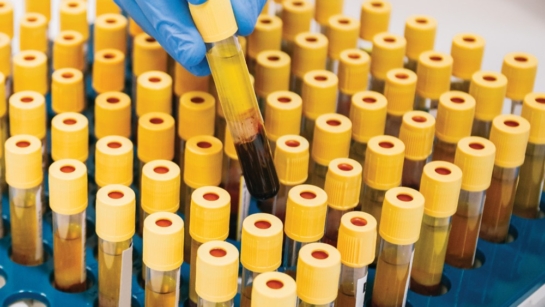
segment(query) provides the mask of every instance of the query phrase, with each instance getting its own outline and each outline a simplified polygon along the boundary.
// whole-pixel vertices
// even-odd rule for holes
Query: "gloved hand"
[[[170,55],[192,73],[198,76],[210,75],[210,69],[205,57],[206,48],[202,38],[195,26],[188,7],[188,2],[192,4],[202,4],[208,0],[113,0],[130,15],[144,31],[156,39]],[[267,0],[230,0],[238,26],[238,35],[248,35],[253,31],[257,18]]]

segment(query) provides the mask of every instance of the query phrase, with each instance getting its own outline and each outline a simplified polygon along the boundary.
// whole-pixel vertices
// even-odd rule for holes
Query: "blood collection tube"
[[[127,186],[131,186],[133,179],[133,144],[128,138],[117,135],[109,135],[101,138],[97,141],[95,149],[95,183],[101,188],[112,184]]]
[[[373,39],[376,34],[388,31],[391,11],[391,5],[388,1],[380,0],[367,0],[362,3],[360,17],[360,30],[359,34],[360,40],[360,48],[370,54],[373,47]]]
[[[1,85],[2,89],[2,98],[7,98],[11,96],[12,88],[11,50],[11,39],[7,34],[1,33],[2,31],[0,27],[0,74],[2,74],[2,80],[3,80]],[[1,8],[0,9],[0,15],[1,13]]]
[[[0,0],[0,32],[6,35],[11,39],[13,38],[14,30],[14,15],[13,6],[9,0]]]
[[[399,136],[399,139],[405,144],[405,154],[403,168],[402,180],[401,185],[407,187],[419,190],[423,171],[425,166],[431,159],[435,131],[436,129],[436,119],[428,113],[421,111],[410,111],[404,114]]]
[[[138,77],[145,73],[150,71],[167,72],[167,53],[155,39],[146,33],[141,33],[134,36],[132,51],[132,78],[133,88],[138,88],[136,87]],[[172,80],[169,75],[171,85],[172,87]]]
[[[5,78],[1,71],[0,73],[0,144],[4,144],[8,137],[8,117],[7,112],[8,108],[7,105],[5,87],[4,88]],[[0,194],[4,193],[7,187],[5,177],[6,176],[5,169],[5,153],[3,148],[0,148]],[[2,231],[1,224],[0,227],[0,235]]]
[[[338,250],[331,246],[323,243],[310,243],[301,248],[297,264],[297,276],[296,280],[298,300],[298,307],[334,307],[338,292],[337,292],[341,268],[341,256]]]
[[[260,109],[265,116],[267,116],[266,107],[268,96],[272,93],[278,91],[288,91],[289,87],[291,60],[287,54],[278,50],[267,50],[259,53],[256,58],[255,77],[255,89]],[[267,126],[266,130],[270,132]]]
[[[183,262],[183,243],[184,239],[183,232],[184,224],[182,219],[178,215],[168,212],[157,212],[148,216],[145,221],[143,239],[143,262],[147,270],[145,282],[145,306],[155,306],[174,307],[179,305],[179,291],[181,282],[180,269]]]
[[[249,71],[253,75],[256,71],[255,67],[258,55],[264,51],[278,51],[281,49],[282,33],[282,28],[283,22],[279,17],[272,15],[266,15],[262,14],[257,17],[257,21],[253,32],[248,37],[247,44],[248,50],[247,55],[247,59]]]
[[[541,193],[543,184],[545,155],[545,93],[530,93],[525,97],[522,108],[521,116],[530,122],[530,134],[523,165],[520,167],[519,180],[515,197],[513,212],[515,215],[527,218],[537,218],[541,199]]]
[[[96,96],[94,111],[94,134],[96,139],[100,139],[106,136],[114,135],[129,138],[131,135],[131,100],[129,96],[121,92],[105,92]],[[117,123],[114,125],[110,124],[113,122]]]
[[[112,49],[120,51],[123,55],[127,55],[127,18],[120,14],[105,13],[97,16],[95,20],[94,31],[94,52],[96,53],[105,49]]]
[[[490,140],[496,147],[496,153],[491,184],[488,190],[483,210],[482,221],[479,237],[485,240],[498,243],[504,242],[509,239],[508,236],[509,225],[513,209],[516,189],[519,178],[520,167],[523,163],[525,159],[525,154],[529,138],[530,127],[530,123],[522,117],[515,115],[500,115],[494,118],[490,135]]]
[[[286,216],[284,225],[284,229],[286,236],[284,246],[284,253],[283,270],[290,276],[295,277],[301,247],[313,242],[317,242],[323,237],[325,221],[326,217],[328,196],[324,190],[318,187],[311,185],[299,185],[294,187],[289,191],[286,209]]]
[[[83,35],[75,31],[68,30],[66,31],[62,31],[54,38],[52,54],[52,65],[54,71],[64,68],[70,68],[79,70],[83,72],[86,70],[86,64]]]
[[[95,3],[95,15],[96,17],[100,16],[104,14],[119,14],[121,13],[121,9],[115,4],[114,0],[96,0]]]
[[[86,281],[85,256],[86,218],[86,209],[88,204],[87,189],[87,169],[83,163],[77,160],[69,159],[61,159],[51,164],[49,168],[49,192],[50,206],[53,213],[53,249],[54,271],[54,287],[60,291],[72,293],[81,292],[87,288]]]
[[[137,154],[139,161],[139,165],[136,170],[137,171],[136,176],[138,183],[140,180],[140,172],[142,169],[143,165],[154,160],[172,160],[174,156],[174,138],[175,130],[173,117],[165,113],[155,112],[151,112],[140,117],[138,121],[137,141],[138,147]]]
[[[413,266],[411,271],[410,288],[413,291],[423,295],[441,295],[441,281],[451,224],[451,217],[455,214],[462,182],[462,172],[459,167],[449,162],[441,161],[435,161],[427,164],[424,168],[420,190],[425,199],[424,212],[419,240],[416,242]]]
[[[242,229],[240,259],[242,265],[241,284],[240,292],[241,300],[240,307],[251,307],[252,301],[252,293],[253,283],[256,277],[262,273],[275,271],[280,267],[282,260],[283,225],[280,219],[273,215],[265,213],[259,213],[248,216],[244,221]]]
[[[225,161],[222,165],[222,175],[221,186],[230,194],[232,206],[231,205],[230,232],[230,238],[236,238],[236,233],[238,213],[249,201],[247,198],[248,194],[242,174],[242,169],[240,165],[239,158],[235,149],[233,141],[228,128],[227,127],[224,142],[224,159]]]
[[[272,150],[276,150],[276,143],[279,138],[284,135],[299,135],[301,126],[302,104],[302,100],[300,96],[292,92],[286,91],[275,91],[268,95],[265,116],[265,127],[268,132],[267,136],[271,145]]]
[[[48,23],[51,18],[51,0],[26,0],[25,3],[25,11],[28,12],[32,12],[42,14],[45,18]]]
[[[252,302],[251,307],[296,307],[297,300],[296,287],[295,281],[287,274],[276,272],[266,272],[258,275],[253,281],[252,296]]]
[[[462,184],[456,212],[452,219],[452,226],[447,247],[447,252],[445,260],[447,264],[459,268],[472,268],[474,264],[478,237],[486,191],[490,185],[494,163],[496,148],[493,143],[481,137],[467,137],[460,140],[456,149],[455,164],[463,171]]]
[[[325,35],[331,28],[331,23],[329,22],[332,16],[342,14],[343,10],[344,0],[315,0],[314,19],[316,28],[315,32],[321,33]],[[356,27],[355,37],[356,43],[359,27],[359,23]],[[356,48],[355,44],[354,46],[349,48]],[[352,20],[353,22],[357,22],[356,20]]]
[[[414,104],[414,109],[429,112],[433,115],[436,113],[438,105],[438,101],[441,95],[449,90],[450,86],[450,77],[452,72],[453,58],[447,54],[430,50],[420,54],[417,70],[417,79],[416,94]]]
[[[292,56],[291,71],[290,90],[298,94],[302,95],[302,87],[304,87],[304,77],[308,72],[316,70],[324,70],[326,67],[328,44],[328,40],[326,36],[322,34],[309,32],[302,32],[295,37]]]
[[[374,260],[377,235],[377,224],[375,219],[370,214],[359,211],[353,211],[343,215],[340,224],[337,249],[339,250],[341,257],[341,270],[338,294],[336,302],[336,306],[355,306],[359,307],[364,306],[368,275],[368,267]]]
[[[188,71],[181,65],[178,63],[175,64],[174,81],[174,93],[176,97],[175,101],[178,101],[181,96],[186,92],[195,91],[208,92],[210,76],[199,77],[192,74]]]
[[[532,54],[519,52],[513,52],[508,54],[504,57],[501,72],[508,80],[506,93],[506,97],[511,100],[511,114],[520,114],[521,112],[522,101],[527,94],[533,91],[533,89],[537,72],[538,59],[534,56]]]
[[[287,0],[277,4],[277,8],[281,8],[280,16],[283,23],[282,30],[282,50],[291,56],[294,48],[296,36],[301,33],[310,31],[311,27],[311,22],[313,17],[314,7],[313,3],[307,0]]]
[[[413,261],[414,247],[419,238],[424,210],[424,198],[420,192],[406,187],[391,188],[385,195],[382,211],[382,220],[379,227],[380,241],[380,249],[378,257],[371,303],[372,306],[404,306],[409,284],[409,277]]]
[[[83,40],[87,41],[89,37],[89,26],[87,20],[87,2],[84,0],[65,0],[60,5],[60,31],[72,30],[78,32],[83,36]]]
[[[49,50],[47,33],[48,27],[48,21],[47,17],[40,13],[36,12],[26,12],[20,20],[19,27],[19,50],[22,51],[32,50],[44,53],[45,55],[49,55]]]
[[[89,136],[88,121],[86,117],[81,114],[72,112],[66,112],[57,115],[52,119],[51,126],[51,153],[53,161],[57,161],[63,159],[73,159],[85,163],[89,155]]]
[[[407,60],[404,65],[406,69],[416,72],[419,57],[421,53],[430,50],[434,50],[437,27],[437,20],[431,16],[425,15],[412,15],[405,20],[404,36],[407,42],[406,53]]]
[[[99,306],[110,307],[125,306],[130,304],[131,298],[132,268],[132,257],[133,249],[132,240],[135,230],[135,194],[133,190],[123,185],[111,184],[100,189],[97,194],[96,201],[96,231],[98,238],[98,298]]]
[[[337,102],[336,112],[349,117],[353,95],[361,91],[366,91],[368,84],[368,80],[370,65],[370,56],[366,53],[358,49],[344,49],[340,54],[338,71],[337,75],[339,80],[339,88]]]
[[[373,45],[372,59],[370,67],[371,76],[370,80],[369,89],[380,93],[384,92],[385,81],[387,73],[392,69],[403,67],[406,45],[406,39],[402,36],[397,35],[387,32],[382,32],[372,37]]]
[[[361,179],[362,167],[357,161],[347,158],[340,158],[330,161],[325,182],[324,190],[328,196],[328,202],[327,215],[325,225],[325,233],[322,242],[337,248],[337,241],[341,224],[341,217],[345,214],[351,211],[358,206],[362,177]]]
[[[42,212],[44,208],[43,177],[41,143],[39,139],[30,135],[23,134],[10,137],[5,143],[6,179],[9,189],[11,246],[11,259],[15,262],[24,265],[37,265],[42,263],[43,259],[42,224]]]
[[[493,118],[501,114],[507,86],[507,79],[503,74],[489,71],[478,71],[473,74],[469,89],[469,93],[475,100],[475,114],[473,122],[471,135],[489,139],[489,136]]]
[[[80,70],[73,68],[62,68],[57,70],[52,74],[51,97],[51,106],[53,111],[57,114],[67,112],[75,112],[79,113],[83,112],[86,107],[85,99],[84,78],[83,74]]]
[[[113,49],[105,49],[95,52],[92,75],[92,86],[98,95],[105,92],[114,91],[122,92],[125,87],[125,56],[121,51]]]
[[[417,75],[410,70],[400,68],[389,70],[386,76],[384,94],[388,102],[387,105],[387,112],[385,130],[385,134],[391,136],[398,137],[403,115],[407,112],[413,110],[414,100],[416,89]]]
[[[13,94],[22,91],[35,91],[42,95],[46,95],[49,90],[47,71],[47,56],[41,52],[33,50],[22,51],[13,57]]]
[[[485,42],[484,38],[474,33],[462,33],[455,36],[453,39],[450,53],[453,59],[452,66],[452,77],[450,89],[468,93],[472,76],[476,72],[480,70],[484,52]]]
[[[458,141],[463,138],[471,135],[472,125],[474,119],[476,100],[469,94],[459,91],[449,91],[444,93],[440,96],[436,119],[436,132],[435,130],[436,139],[434,145],[432,161],[445,161],[454,163],[456,148]]]
[[[152,112],[160,112],[168,114],[172,114],[172,78],[167,73],[159,71],[147,71],[138,76],[137,81],[135,105],[137,119],[146,114]]]
[[[329,3],[333,5],[340,4],[341,6],[341,10],[335,14],[331,14],[330,10],[329,16],[325,23],[320,25],[324,31],[328,41],[327,62],[326,66],[328,70],[337,73],[341,54],[345,49],[354,49],[357,47],[359,27],[359,22],[355,19],[342,14],[342,1],[336,0],[337,1],[322,0],[317,2],[317,8],[318,10],[318,2],[322,5],[325,3]],[[317,9],[315,14],[319,13]]]

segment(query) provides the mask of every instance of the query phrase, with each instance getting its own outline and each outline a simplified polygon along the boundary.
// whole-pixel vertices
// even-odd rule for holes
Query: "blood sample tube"
[[[474,33],[462,33],[455,36],[453,39],[450,53],[453,59],[452,66],[452,73],[453,77],[451,83],[450,89],[468,93],[472,76],[476,72],[480,70],[484,52],[485,42],[484,38]]]
[[[49,91],[49,87],[47,73],[47,56],[41,52],[33,50],[22,51],[13,57],[13,94],[22,91],[35,91],[42,95],[46,95]]]
[[[283,23],[282,30],[282,50],[291,56],[294,48],[296,36],[301,33],[310,31],[311,27],[311,23],[313,16],[314,6],[309,0],[287,0],[277,4],[277,8],[281,8],[280,16]]]
[[[424,168],[420,190],[425,199],[424,214],[419,239],[415,245],[414,261],[411,273],[410,289],[422,295],[441,295],[441,282],[451,223],[451,216],[455,214],[461,187],[462,177],[462,172],[459,167],[449,162],[441,161],[435,161],[427,164]]]
[[[253,32],[248,37],[247,45],[248,45],[247,59],[249,71],[252,75],[256,72],[255,68],[258,55],[264,51],[278,51],[281,49],[282,33],[282,28],[283,22],[279,17],[272,15],[266,15],[262,14],[257,17],[257,21]]]
[[[357,47],[359,27],[359,21],[342,14],[342,1],[337,0],[335,1],[322,0],[317,2],[317,8],[318,10],[318,3],[330,3],[334,5],[341,3],[341,10],[335,14],[327,13],[331,14],[326,21],[326,23],[320,25],[324,31],[328,41],[327,62],[326,66],[328,70],[337,73],[340,59],[341,52],[347,49],[353,49]]]
[[[265,127],[268,132],[267,136],[271,145],[271,149],[275,150],[277,141],[281,136],[290,134],[293,135],[299,135],[301,126],[302,106],[302,100],[300,96],[292,92],[286,91],[275,91],[268,95],[265,116]]]
[[[519,178],[520,167],[524,162],[527,145],[529,139],[530,123],[525,119],[516,115],[499,115],[493,121],[490,137],[490,141],[496,146],[496,153],[491,184],[488,190],[483,210],[482,221],[479,237],[485,240],[498,243],[505,242],[508,238],[509,225],[513,209],[516,188]]]
[[[316,0],[315,3],[314,15],[315,27],[315,32],[321,33],[325,35],[331,28],[332,25],[329,23],[331,16],[342,14],[343,10],[344,0]],[[355,38],[357,43],[357,37],[359,28],[359,24],[357,24],[355,32]],[[355,48],[355,44],[354,46],[349,48]],[[356,19],[352,21],[357,22]]]
[[[508,81],[507,86],[506,97],[511,100],[511,114],[520,114],[521,112],[522,101],[527,94],[533,91],[533,89],[537,72],[537,67],[538,61],[536,57],[528,53],[514,52],[512,53],[508,53],[504,58],[502,66],[501,73],[506,76]]]
[[[62,68],[55,71],[52,76],[51,95],[51,106],[53,111],[57,114],[67,112],[75,112],[79,113],[83,112],[86,107],[83,74],[80,70],[73,68]]]
[[[296,287],[295,281],[287,274],[276,272],[266,272],[258,275],[253,281],[252,296],[252,302],[251,307],[296,307],[297,300]]]
[[[388,101],[387,106],[387,113],[385,129],[385,134],[391,136],[398,137],[403,115],[407,112],[413,110],[414,99],[416,90],[417,75],[410,70],[400,68],[388,71],[385,83],[384,95]]]
[[[391,11],[391,5],[388,1],[380,0],[377,1],[373,0],[367,0],[362,3],[360,17],[360,30],[359,35],[360,39],[360,48],[370,54],[374,44],[372,42],[375,35],[379,33],[388,31]]]
[[[43,15],[48,23],[51,18],[51,0],[26,0],[25,3],[25,11],[28,12],[38,13]]]
[[[46,54],[44,55],[49,55],[49,50],[47,33],[48,27],[48,18],[42,14],[37,12],[26,12],[20,20],[19,27],[19,50],[22,51],[32,50]]]
[[[95,3],[95,11],[96,17],[100,16],[104,14],[119,14],[121,13],[121,9],[115,4],[114,0],[96,0]]]
[[[83,0],[69,0],[63,1],[60,5],[60,31],[72,30],[78,32],[83,36],[83,40],[87,41],[89,37],[89,26],[87,20],[87,2]]]
[[[125,56],[121,51],[113,49],[104,49],[95,53],[92,74],[92,86],[96,93],[100,94],[111,91],[116,91],[121,92],[125,87]]]
[[[120,51],[123,55],[127,55],[127,18],[120,14],[107,13],[96,16],[94,28],[94,50],[95,54],[100,51],[106,49],[112,49]]]
[[[86,63],[84,47],[85,42],[82,35],[79,32],[69,30],[65,31],[62,31],[54,38],[52,54],[52,65],[54,71],[64,68],[70,68],[79,70],[83,72],[86,70]]]
[[[450,86],[450,78],[452,71],[453,59],[450,55],[443,53],[430,50],[420,54],[417,70],[417,80],[416,93],[414,105],[414,109],[429,112],[433,115],[435,115],[438,105],[438,101],[441,95],[449,90]]]
[[[146,33],[141,33],[134,36],[132,51],[132,79],[133,89],[137,88],[137,79],[143,74],[150,71],[167,72],[167,53],[155,39]],[[171,85],[172,87],[172,80],[169,75]]]
[[[137,78],[136,99],[135,105],[137,118],[139,118],[145,114],[152,112],[160,112],[168,114],[172,114],[172,78],[166,73],[159,71],[148,71],[143,73]]]
[[[94,134],[96,139],[100,139],[106,136],[115,135],[127,138],[131,137],[131,100],[129,96],[121,92],[105,92],[96,96],[94,111]],[[114,125],[110,124],[113,122],[117,123]]]
[[[98,296],[99,306],[110,307],[125,306],[131,302],[132,266],[132,255],[133,249],[132,240],[135,230],[135,194],[133,190],[123,185],[112,184],[104,187],[98,191],[96,199],[96,231],[98,238]]]
[[[371,76],[370,80],[369,89],[380,93],[384,92],[385,81],[387,73],[392,69],[403,67],[406,45],[406,41],[404,37],[387,32],[381,32],[373,37],[373,48],[372,59],[370,67]]]
[[[179,101],[179,99],[185,92],[195,91],[208,92],[209,84],[210,80],[210,76],[199,77],[192,74],[188,71],[181,65],[178,63],[175,64],[174,81],[174,93],[176,97],[174,101]]]
[[[259,53],[256,58],[255,77],[255,89],[260,109],[265,116],[267,116],[266,108],[266,102],[270,94],[277,91],[288,91],[289,87],[290,70],[291,58],[285,53],[278,50],[267,50]],[[266,130],[270,132],[268,128]]]
[[[473,74],[469,89],[469,93],[475,100],[475,116],[473,122],[471,135],[489,139],[489,136],[493,118],[501,114],[507,86],[507,79],[503,74],[489,71],[478,71]]]
[[[223,143],[224,145],[224,158],[225,162],[222,167],[222,176],[221,185],[230,195],[232,204],[231,208],[230,229],[230,237],[236,239],[238,214],[240,210],[248,206],[250,198],[249,197],[239,160],[239,158],[235,149],[234,144],[227,128],[226,130],[225,139]]]
[[[358,49],[346,49],[340,53],[338,70],[339,88],[337,102],[336,112],[345,116],[349,116],[353,95],[361,91],[366,91],[368,84],[368,80],[370,65],[370,56],[366,53]]]
[[[406,53],[407,60],[404,65],[406,69],[416,72],[419,57],[422,52],[434,49],[437,27],[437,22],[435,18],[427,15],[412,15],[405,20],[404,36],[407,42]]]
[[[4,75],[0,71],[0,144],[4,144],[8,137],[8,127],[7,104],[4,85],[5,81]],[[0,148],[0,194],[4,192],[7,188],[5,178],[6,175],[5,170],[5,153],[3,149],[4,148]],[[0,229],[2,229],[1,224]]]
[[[6,35],[11,39],[13,38],[14,31],[13,26],[14,28],[14,15],[13,6],[9,0],[0,0],[0,32],[5,34]]]
[[[66,112],[55,116],[52,120],[51,125],[51,153],[53,161],[57,161],[63,159],[73,159],[85,163],[89,155],[89,136],[88,121],[86,117],[78,113],[70,112]]]
[[[133,144],[128,138],[117,135],[110,135],[99,139],[96,144],[95,159],[95,182],[99,187],[103,187],[114,184],[118,185],[129,186],[132,184],[133,178]]]
[[[328,40],[326,36],[322,34],[309,32],[302,32],[295,37],[291,65],[291,71],[290,90],[301,95],[303,90],[304,77],[308,72],[316,70],[324,70],[326,67],[328,44]]]

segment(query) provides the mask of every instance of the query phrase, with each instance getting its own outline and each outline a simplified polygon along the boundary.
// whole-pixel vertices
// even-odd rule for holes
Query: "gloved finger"
[[[231,2],[237,23],[238,27],[238,35],[246,36],[252,33],[256,23],[258,17],[265,4],[266,0],[231,0]]]
[[[158,35],[153,27],[147,19],[145,15],[137,4],[134,0],[114,0],[116,4],[129,14],[132,19],[147,33],[151,36],[158,40]]]
[[[205,57],[200,63],[194,66],[186,67],[187,70],[193,74],[197,76],[206,76],[210,74],[210,70],[209,65]]]

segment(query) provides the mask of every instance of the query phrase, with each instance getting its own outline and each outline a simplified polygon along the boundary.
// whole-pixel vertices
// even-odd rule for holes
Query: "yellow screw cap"
[[[283,225],[280,219],[273,215],[265,213],[257,213],[249,216],[244,219],[242,228],[241,245],[241,264],[247,269],[251,271],[260,273],[274,271],[280,266],[282,258]]]
[[[180,196],[180,169],[177,164],[166,160],[155,160],[145,164],[142,170],[141,195],[141,205],[143,210],[147,213],[152,213],[160,211],[172,212],[176,212],[179,206]]]
[[[191,91],[183,94],[180,98],[178,116],[178,135],[181,139],[186,140],[199,135],[213,135],[214,133],[215,118],[216,112],[215,100],[213,96],[206,92],[196,91]]]
[[[289,88],[290,70],[291,60],[288,54],[278,50],[268,50],[260,52],[257,56],[257,61],[255,71],[255,88],[256,94],[260,97],[266,98],[271,93],[277,91],[287,91]]]
[[[265,129],[267,132],[267,136],[270,140],[275,141],[281,136],[289,134],[298,135],[300,132],[300,127],[302,111],[302,100],[300,96],[295,93],[288,91],[275,91],[268,95],[265,114]]]
[[[6,34],[11,40],[13,37],[14,28],[13,30],[14,23],[14,17],[13,6],[9,0],[0,0],[0,32]]]
[[[313,70],[305,73],[303,83],[301,96],[303,102],[303,115],[307,118],[315,120],[321,115],[327,113],[334,113],[336,106],[336,99],[338,88],[338,78],[334,73],[324,70]]]
[[[282,4],[281,18],[283,22],[282,34],[282,38],[288,42],[293,42],[298,34],[309,31],[313,15],[314,6],[309,0],[284,0]]]
[[[20,31],[19,36],[19,51],[32,50],[47,53],[48,47],[48,40],[47,35],[48,21],[46,17],[40,13],[34,12],[30,12],[32,13],[27,13],[21,18],[19,26],[20,26],[19,31]]]
[[[398,69],[393,69],[388,72],[386,76],[384,94],[388,102],[387,107],[387,113],[396,116],[401,116],[413,109],[414,99],[416,90],[417,76],[415,73],[407,69],[400,68]]]
[[[296,280],[298,297],[303,301],[312,305],[324,305],[332,303],[337,298],[338,285],[340,276],[341,264],[341,256],[338,250],[333,246],[323,243],[311,243],[301,248],[297,264],[297,276]]]
[[[512,53],[508,53],[504,58],[501,72],[508,78],[506,97],[513,100],[523,100],[525,95],[532,92],[537,72],[538,59],[534,56],[528,53],[518,52],[514,52]]]
[[[220,184],[221,180],[221,172],[219,171],[222,167],[223,157],[223,145],[218,139],[212,136],[199,135],[188,139],[185,148],[185,158],[183,180],[189,187],[196,188],[204,186],[216,186]]]
[[[281,183],[287,186],[292,186],[304,183],[308,176],[309,148],[309,143],[305,138],[298,135],[288,135],[280,136],[276,142],[276,147],[274,155],[274,162],[279,179]]]
[[[405,57],[406,41],[404,37],[387,32],[383,32],[373,36],[373,51],[370,69],[372,76],[380,80],[385,80],[387,74],[391,69],[403,67],[404,57]]]
[[[536,144],[545,144],[545,93],[541,92],[542,93],[530,93],[526,95],[523,103],[521,115],[524,118],[530,123],[530,128],[529,143]]]
[[[442,94],[450,89],[450,80],[453,62],[453,58],[447,54],[434,51],[428,51],[421,53],[419,58],[417,70],[417,94],[422,97],[435,100],[439,98]]]
[[[353,159],[345,158],[333,159],[329,164],[325,180],[324,190],[328,196],[328,206],[334,209],[344,211],[356,207],[359,201],[360,192],[362,177],[362,165]]]
[[[471,135],[471,131],[474,118],[475,108],[475,99],[470,95],[466,93],[458,91],[450,91],[440,95],[437,113],[437,118],[436,135],[438,139],[444,142],[454,144],[458,142],[462,138]]]
[[[258,16],[254,31],[248,37],[248,56],[253,59],[256,59],[261,52],[266,51],[280,50],[282,35],[282,21],[279,17],[272,15],[261,15]]]
[[[89,26],[87,20],[87,2],[83,0],[67,0],[60,3],[60,31],[73,30],[78,32],[82,35],[84,40],[87,41],[89,37]]]
[[[134,37],[133,56],[133,73],[135,76],[139,76],[144,73],[150,71],[155,71],[166,72],[167,68],[167,53],[155,39],[146,33],[140,33]]]
[[[124,89],[125,75],[125,68],[124,64],[125,60],[125,56],[121,51],[113,49],[104,49],[95,53],[93,68],[92,86],[98,94],[110,91],[121,91]]]
[[[359,268],[370,264],[374,261],[377,236],[377,223],[375,218],[371,215],[367,213],[359,211],[353,211],[347,213],[342,216],[339,230],[337,248],[341,255],[341,261],[344,265],[355,268]]]
[[[381,0],[368,0],[363,3],[361,8],[360,25],[360,33],[359,35],[363,40],[372,41],[374,36],[379,33],[383,32],[388,31],[388,29],[391,11],[391,5],[389,2]]]
[[[63,68],[74,68],[81,71],[85,69],[84,48],[83,50],[84,41],[83,36],[78,32],[69,30],[60,32],[54,39],[52,55],[53,61],[53,69],[56,70]]]
[[[49,182],[49,196],[51,209],[56,213],[67,215],[71,215],[81,213],[86,209],[88,202],[87,187],[88,189],[87,170],[86,165],[77,160],[69,159],[63,159],[55,162],[50,165],[48,174]]]
[[[399,134],[399,139],[405,144],[405,158],[415,161],[426,160],[432,152],[433,143],[436,127],[436,121],[434,117],[427,112],[419,111],[409,111],[403,116]]]
[[[99,139],[96,144],[95,159],[95,179],[98,186],[103,187],[113,184],[127,186],[131,185],[133,178],[133,144],[128,138],[116,135],[111,135]]]
[[[63,159],[72,159],[84,162],[87,160],[89,154],[88,149],[89,140],[88,121],[86,117],[79,113],[71,112],[67,112],[56,115],[52,120],[51,127],[51,152],[53,160],[55,161]]]
[[[315,3],[314,18],[319,25],[326,26],[331,26],[327,23],[333,15],[342,14],[343,8],[344,0],[317,0]],[[359,23],[356,28],[356,36],[359,29]]]
[[[201,243],[203,243],[214,240],[224,240],[228,237],[229,229],[230,207],[231,198],[228,192],[221,188],[214,186],[199,187],[191,194],[190,217],[191,215],[190,232],[191,238]]]
[[[292,277],[284,273],[276,272],[267,272],[258,275],[253,281],[252,296],[252,300],[251,307],[295,307],[297,301],[296,288],[296,284]]]
[[[326,35],[329,42],[328,47],[328,54],[329,58],[336,60],[340,59],[341,52],[347,49],[353,49],[357,47],[357,43],[359,30],[359,22],[355,19],[339,13],[331,16],[327,21]],[[329,1],[327,3],[333,3],[339,1],[323,0],[321,2]],[[326,23],[322,24],[326,26]]]
[[[11,135],[28,134],[36,137],[41,140],[46,137],[46,113],[45,100],[44,96],[36,92],[30,91],[24,91],[13,94],[10,98],[9,103],[10,129]]]
[[[234,143],[232,136],[232,135],[228,126],[226,126],[225,131],[224,147],[224,151],[228,158],[238,161],[238,156],[235,148]]]
[[[94,52],[96,53],[105,49],[114,49],[119,51],[125,55],[127,52],[126,40],[127,42],[127,20],[123,15],[107,13],[99,16],[95,19],[94,28]]]
[[[143,261],[146,266],[153,270],[162,271],[170,271],[178,268],[182,265],[183,259],[184,227],[184,223],[181,217],[173,213],[167,212],[157,212],[149,215],[144,221],[143,240]]]
[[[370,56],[364,51],[357,49],[346,49],[340,53],[340,59],[338,71],[339,89],[344,94],[352,95],[360,91],[364,91],[367,87],[370,67]]]
[[[471,33],[463,33],[455,36],[453,39],[451,47],[451,55],[453,59],[452,74],[454,76],[468,81],[476,71],[480,70],[484,52],[485,40],[481,36]]]
[[[325,191],[318,187],[311,185],[299,185],[290,189],[287,202],[285,225],[285,232],[288,237],[295,241],[306,243],[318,241],[323,237],[324,231],[328,197]]]
[[[407,41],[406,56],[413,61],[418,61],[419,56],[422,52],[434,49],[435,37],[436,37],[437,23],[436,19],[430,16],[424,15],[415,15],[408,17],[405,23],[404,36]]]
[[[174,153],[174,119],[169,114],[157,112],[150,113],[140,116],[138,128],[138,143],[139,147],[138,154],[138,158],[142,161],[146,163],[157,159],[172,160]]]
[[[452,216],[456,212],[462,181],[462,170],[457,166],[449,162],[443,161],[434,161],[425,165],[421,182],[420,191],[426,200],[424,211],[426,215],[438,218],[444,218]]]
[[[419,238],[424,210],[424,206],[425,200],[423,195],[419,192],[413,189],[405,187],[395,187],[386,192],[382,208],[381,219],[379,229],[380,237],[391,244],[402,245],[414,244]]]
[[[97,17],[104,14],[119,14],[121,13],[121,9],[115,4],[114,0],[96,0],[95,5],[95,16]]]
[[[132,39],[133,38],[140,34],[144,33],[143,29],[131,18],[129,16],[128,20],[129,24],[128,30],[130,35]]]
[[[199,77],[192,74],[188,71],[181,65],[179,63],[175,63],[174,86],[174,91],[177,97],[182,95],[187,92],[196,91],[207,92],[209,87],[210,76]]]
[[[503,74],[489,71],[478,71],[473,74],[469,90],[469,94],[475,99],[475,118],[484,121],[492,121],[494,117],[501,114],[502,109],[507,87],[507,79]]]
[[[352,125],[349,119],[342,115],[334,113],[329,113],[320,116],[316,119],[314,133],[314,138],[312,143],[311,156],[315,162],[321,165],[328,165],[330,161],[336,158],[348,157],[350,145]]]
[[[11,75],[11,40],[9,36],[3,33],[1,33],[1,28],[0,31],[0,73],[1,73],[6,77],[12,76]]]
[[[462,190],[474,192],[487,190],[490,185],[494,164],[494,160],[496,152],[496,148],[494,144],[485,138],[477,137],[465,137],[459,141],[456,150],[454,163],[461,169],[463,174],[462,181]]]
[[[512,168],[521,166],[524,163],[526,148],[528,142],[530,130],[530,123],[524,118],[520,116],[508,114],[504,114],[496,117],[493,121],[489,139],[496,147],[495,165],[505,168]]]
[[[85,94],[84,89],[83,74],[80,70],[72,68],[62,68],[55,71],[52,76],[51,97],[53,110],[57,113],[70,112],[82,112],[85,108]]]
[[[369,91],[362,91],[353,95],[350,111],[350,119],[353,125],[352,132],[352,138],[356,141],[362,143],[367,143],[369,139],[375,136],[384,134],[386,119],[386,114],[387,100],[383,95],[377,92]]]
[[[151,112],[161,112],[171,114],[172,112],[172,79],[168,74],[160,71],[149,71],[142,74],[137,78],[136,99],[136,113],[138,118],[145,114]]]
[[[42,52],[31,50],[27,50],[21,52],[13,57],[13,91],[16,93],[22,91],[35,91],[43,95],[47,93],[49,87],[47,73],[47,56]]]
[[[205,43],[217,42],[227,38],[235,34],[238,29],[230,0],[210,0],[198,5],[189,4],[189,8],[194,22]]]
[[[397,138],[383,135],[371,138],[367,144],[366,157],[363,170],[363,179],[366,185],[378,190],[386,190],[400,185],[404,160],[405,146],[403,142]]]
[[[135,232],[135,194],[133,190],[123,185],[112,184],[104,187],[98,190],[96,198],[96,230],[97,236],[104,240],[112,242],[121,242],[132,238]]]
[[[1,71],[0,73],[0,118],[4,117],[5,116],[7,112],[6,93],[5,81],[6,81],[3,73]],[[0,155],[3,151],[3,147],[2,149],[0,145]]]
[[[45,18],[48,23],[51,17],[51,0],[26,0],[25,3],[25,11],[28,12],[37,13],[42,14]]]
[[[106,92],[97,96],[95,100],[95,136],[99,139],[111,135],[116,135],[128,138],[131,134],[131,100],[129,96],[121,92]],[[117,124],[112,125],[113,121]]]
[[[293,57],[291,70],[294,75],[299,78],[303,78],[307,72],[314,70],[321,70],[325,69],[327,54],[328,40],[326,36],[320,33],[302,32],[295,37],[295,44],[293,50],[292,57]]]
[[[195,286],[195,290],[199,297],[207,301],[215,303],[225,302],[233,299],[237,293],[239,260],[239,253],[235,246],[229,243],[222,241],[210,241],[200,246],[197,252],[197,268]]]
[[[9,186],[19,189],[27,189],[36,187],[43,182],[42,159],[42,145],[39,139],[34,136],[25,134],[20,134],[11,137],[5,142],[6,181]]]

